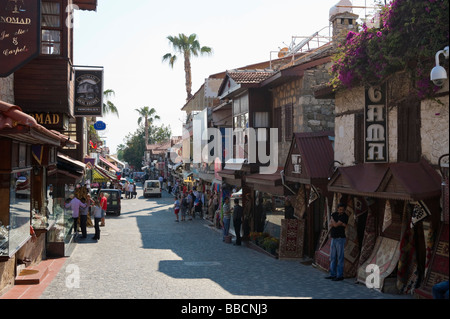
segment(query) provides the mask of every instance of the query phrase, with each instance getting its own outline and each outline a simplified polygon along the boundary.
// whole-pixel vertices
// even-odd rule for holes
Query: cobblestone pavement
[[[134,299],[224,299],[283,298],[344,299],[405,299],[409,297],[379,293],[349,279],[339,282],[334,282],[324,279],[326,273],[311,266],[303,265],[298,261],[274,259],[245,246],[236,246],[224,243],[220,232],[210,227],[207,221],[198,219],[176,223],[172,208],[173,199],[165,193],[162,199],[147,199],[141,198],[122,201],[122,216],[107,216],[106,226],[101,228],[101,238],[97,243],[91,239],[94,229],[88,228],[88,239],[80,239],[72,254],[53,281],[41,295],[41,299],[57,298]]]

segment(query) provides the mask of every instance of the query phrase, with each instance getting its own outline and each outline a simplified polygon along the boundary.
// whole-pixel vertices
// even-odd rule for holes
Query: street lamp
[[[435,56],[436,66],[431,70],[430,77],[431,81],[437,86],[442,86],[447,78],[447,73],[444,67],[440,66],[439,61],[439,55],[442,53],[447,60],[449,57],[449,46],[447,46],[442,50],[438,51]]]

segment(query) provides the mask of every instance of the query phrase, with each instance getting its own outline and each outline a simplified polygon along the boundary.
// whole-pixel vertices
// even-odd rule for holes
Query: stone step
[[[44,263],[40,263],[40,264],[22,269],[15,278],[15,285],[38,285],[41,281],[48,273],[48,266]]]

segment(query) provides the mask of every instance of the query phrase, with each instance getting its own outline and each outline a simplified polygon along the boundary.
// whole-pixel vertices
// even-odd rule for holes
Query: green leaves
[[[383,8],[381,14],[381,28],[377,29],[373,28],[369,29],[364,24],[357,34],[348,34],[346,43],[339,47],[334,59],[331,84],[336,88],[343,87],[349,88],[356,85],[377,84],[382,83],[393,74],[400,71],[406,71],[415,82],[417,93],[421,98],[429,97],[434,91],[430,82],[425,86],[425,78],[433,66],[434,60],[434,54],[448,44],[449,34],[449,0],[419,0],[415,1],[399,0],[393,0],[389,5]]]

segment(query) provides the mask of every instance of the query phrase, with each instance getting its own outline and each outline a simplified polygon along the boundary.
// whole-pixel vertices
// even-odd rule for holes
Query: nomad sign
[[[41,19],[40,0],[0,0],[0,77],[5,77],[11,74],[28,62],[39,55],[40,49],[40,35]]]

